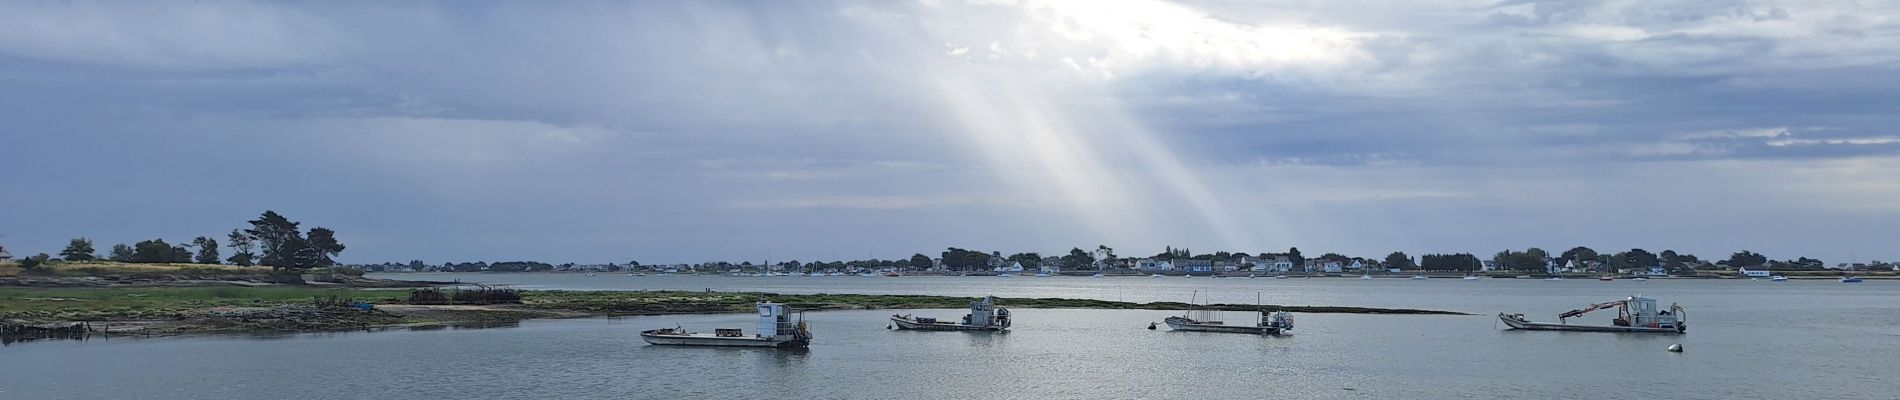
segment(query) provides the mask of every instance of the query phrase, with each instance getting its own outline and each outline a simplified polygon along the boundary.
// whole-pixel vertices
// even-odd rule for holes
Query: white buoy
[[[1683,348],[1681,344],[1672,344],[1666,349],[1670,352],[1682,352]]]

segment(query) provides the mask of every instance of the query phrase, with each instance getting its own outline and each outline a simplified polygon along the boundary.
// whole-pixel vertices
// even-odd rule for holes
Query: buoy
[[[1157,328],[1157,323],[1153,322],[1151,322],[1149,326],[1146,328],[1149,330],[1156,330]]]
[[[1673,352],[1682,352],[1683,348],[1681,344],[1671,344],[1667,349],[1668,351]]]
[[[887,329],[894,329],[894,324],[890,325],[887,325]]]

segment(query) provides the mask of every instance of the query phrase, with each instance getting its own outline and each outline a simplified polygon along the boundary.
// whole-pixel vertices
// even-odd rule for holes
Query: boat
[[[1633,278],[1630,280],[1637,281],[1647,281],[1650,279],[1646,277],[1639,277],[1641,276]]]
[[[1461,278],[1462,279],[1468,281],[1474,281],[1482,279],[1478,276],[1474,275],[1469,275],[1469,274]]]
[[[1787,280],[1789,279],[1784,276],[1778,275],[1774,275],[1776,276],[1771,276],[1771,281],[1778,282],[1784,282],[1789,281]]]
[[[1159,273],[1155,273],[1150,276],[1153,278],[1161,278],[1166,276],[1164,275]]]
[[[805,348],[809,346],[812,336],[802,314],[794,321],[785,305],[762,301],[755,304],[759,317],[756,333],[747,336],[742,329],[716,329],[714,333],[700,333],[690,332],[678,327],[641,331],[640,336],[651,345],[740,347],[777,348]]]
[[[1862,278],[1855,276],[1845,276],[1840,278],[1840,282],[1845,283],[1859,283],[1863,282]]]
[[[1204,309],[1194,309],[1190,300],[1190,308],[1185,315],[1168,317],[1162,321],[1175,331],[1242,333],[1265,335],[1279,335],[1286,331],[1293,329],[1294,323],[1292,315],[1284,311],[1268,312],[1260,311],[1258,322],[1252,325],[1229,325],[1214,319],[1214,310]]]
[[[970,313],[963,316],[960,322],[948,322],[926,317],[918,317],[910,315],[894,315],[890,317],[894,327],[899,330],[952,331],[1002,331],[1008,329],[1012,322],[1009,309],[994,307],[994,297],[986,296],[982,300],[971,303]]]
[[[1106,276],[1103,274],[1104,273],[1098,272],[1094,274],[1090,277],[1099,278]]]
[[[1585,308],[1566,312],[1558,315],[1559,323],[1545,323],[1529,321],[1522,313],[1500,313],[1498,318],[1512,329],[1526,330],[1641,333],[1684,333],[1686,329],[1686,320],[1683,307],[1672,304],[1668,310],[1659,310],[1655,300],[1638,296],[1631,296],[1626,299],[1590,305]],[[1567,324],[1567,318],[1580,316],[1590,312],[1609,308],[1617,308],[1618,314],[1610,326],[1590,325],[1575,325]]]
[[[1425,275],[1415,275],[1410,278],[1411,279],[1418,280],[1429,279],[1429,277]]]
[[[1374,278],[1368,274],[1362,274],[1362,276],[1358,279],[1365,280],[1370,280]]]
[[[1283,275],[1279,275],[1275,276],[1275,279],[1289,279],[1291,278],[1287,275],[1281,274]]]
[[[1040,272],[1036,274],[1035,273],[1034,277],[1049,277],[1053,276],[1049,273],[1045,272]]]
[[[894,271],[887,271],[882,273],[882,276],[887,277],[896,277],[900,276],[900,274]]]
[[[1601,276],[1596,280],[1603,281],[1612,281],[1614,278],[1610,276]]]

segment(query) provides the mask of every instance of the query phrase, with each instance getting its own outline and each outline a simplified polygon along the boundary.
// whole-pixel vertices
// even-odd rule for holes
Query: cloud
[[[107,6],[83,2],[17,4],[0,18],[0,142],[14,155],[0,163],[0,181],[63,197],[26,199],[0,211],[0,222],[65,229],[40,235],[9,232],[9,246],[50,247],[81,234],[121,241],[217,233],[260,209],[277,208],[338,229],[352,245],[347,261],[507,258],[704,259],[736,254],[810,259],[842,247],[904,254],[949,245],[1033,252],[1078,245],[1280,249],[1294,245],[1375,255],[1394,249],[1458,251],[1535,245],[1674,246],[1705,252],[1752,248],[1820,256],[1876,248],[1879,228],[1900,223],[1883,177],[1900,175],[1900,115],[1900,14],[1891,3],[1776,3],[1753,1],[1510,1],[1392,2],[1373,9],[1356,2],[874,2],[812,3],[652,2],[327,4],[223,2]]]

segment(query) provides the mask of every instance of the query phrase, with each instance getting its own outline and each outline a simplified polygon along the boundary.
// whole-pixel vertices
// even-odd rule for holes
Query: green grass
[[[191,288],[72,288],[49,289],[31,288],[0,288],[0,318],[48,318],[68,320],[92,320],[116,317],[166,317],[188,311],[223,306],[269,306],[310,302],[317,297],[338,296],[372,302],[393,302],[408,298],[408,291],[334,289],[291,287],[195,287]]]

